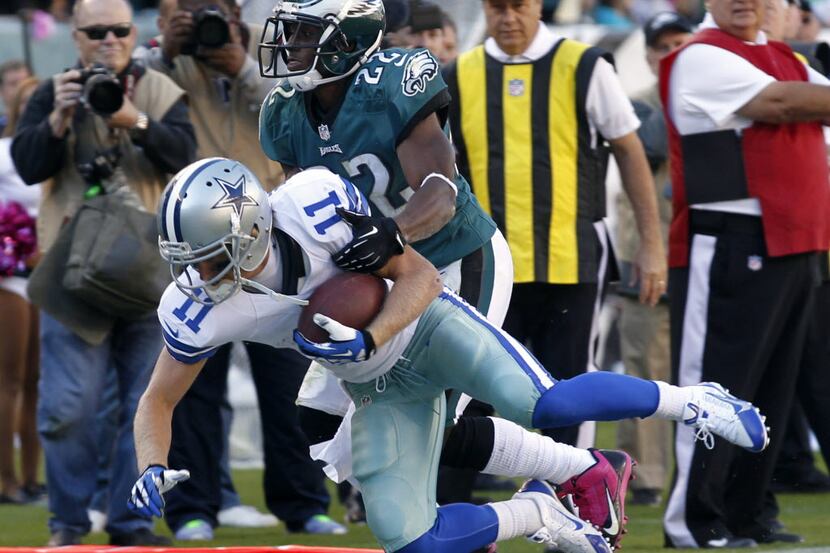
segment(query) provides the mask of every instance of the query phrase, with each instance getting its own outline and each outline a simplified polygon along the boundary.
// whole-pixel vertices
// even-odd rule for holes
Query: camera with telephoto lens
[[[182,55],[194,55],[199,46],[210,48],[218,48],[230,42],[230,25],[225,13],[215,6],[205,6],[193,12],[193,33],[187,42],[182,45],[181,51]]]
[[[81,102],[95,113],[102,116],[109,116],[120,110],[124,101],[124,89],[115,74],[103,65],[95,64],[90,67],[81,70],[81,77],[76,81],[83,85]]]

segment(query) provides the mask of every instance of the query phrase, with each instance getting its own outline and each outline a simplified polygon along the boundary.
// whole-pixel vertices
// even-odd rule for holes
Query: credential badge
[[[511,79],[508,84],[508,90],[510,95],[516,97],[524,95],[525,91],[525,82],[521,79]]]
[[[327,124],[320,124],[318,128],[319,135],[322,140],[326,141],[330,140],[331,136],[330,130]]]

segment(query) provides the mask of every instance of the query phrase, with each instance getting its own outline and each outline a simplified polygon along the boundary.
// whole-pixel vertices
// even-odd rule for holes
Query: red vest
[[[687,266],[689,253],[689,203],[730,200],[752,197],[760,200],[767,255],[778,256],[830,249],[830,182],[822,126],[818,123],[793,123],[776,125],[756,122],[739,136],[734,130],[709,132],[681,137],[670,117],[669,78],[680,48],[662,60],[660,70],[660,92],[664,107],[668,130],[674,211],[669,240],[669,266],[674,267]],[[707,29],[698,33],[684,48],[692,44],[707,44],[727,50],[743,58],[779,81],[808,81],[806,68],[784,43],[770,41],[767,45],[750,45],[718,29]]]

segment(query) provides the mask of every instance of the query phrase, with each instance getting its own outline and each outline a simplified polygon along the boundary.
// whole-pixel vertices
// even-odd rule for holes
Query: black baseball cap
[[[428,30],[443,28],[443,14],[439,6],[428,0],[410,0],[409,9],[409,24],[413,33],[417,33]]]
[[[684,17],[673,12],[661,12],[649,19],[644,26],[645,41],[647,46],[654,46],[661,34],[666,31],[670,30],[689,33],[693,32],[692,24]]]
[[[410,16],[409,0],[383,0],[386,17],[386,32],[396,32],[407,24]]]

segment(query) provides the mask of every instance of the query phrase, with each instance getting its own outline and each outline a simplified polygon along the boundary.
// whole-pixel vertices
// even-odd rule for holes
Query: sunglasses
[[[128,36],[132,29],[132,24],[128,23],[122,23],[124,24],[110,25],[111,26],[100,25],[78,28],[77,30],[86,34],[89,39],[94,40],[104,40],[110,31],[118,38],[124,38]]]

